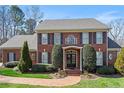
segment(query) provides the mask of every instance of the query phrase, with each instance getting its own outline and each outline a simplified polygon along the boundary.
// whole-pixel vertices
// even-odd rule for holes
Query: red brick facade
[[[107,53],[107,32],[103,32],[103,44],[96,44],[96,32],[91,32],[93,31],[89,32],[89,44],[94,47],[96,51],[102,51],[103,53],[103,64],[105,65],[109,64],[113,64],[115,61],[117,54],[117,52],[115,51],[108,52],[108,54]],[[41,33],[36,33],[38,34],[37,39],[38,39],[37,46],[37,50],[35,51],[30,51],[31,59],[32,57],[33,64],[38,63],[42,63],[41,53],[45,51],[48,52],[48,63],[52,63],[51,60],[51,55],[52,49],[54,45],[54,41],[52,40],[54,40],[53,36],[54,38],[54,33],[48,33],[48,39],[49,37],[48,41],[49,40],[47,45],[42,45],[41,42],[41,35],[42,37]],[[83,50],[82,38],[82,33],[80,32],[63,32],[65,33],[61,33],[61,41],[62,47],[70,46],[72,45],[66,45],[65,42],[65,37],[66,39],[68,35],[72,35],[75,36],[76,40],[77,38],[77,44],[73,46],[75,46],[82,47]],[[2,59],[3,63],[7,62],[8,60],[7,61],[7,56],[9,52],[14,52],[16,56],[16,59],[14,60],[19,60],[20,58],[20,49],[3,49],[2,52]],[[110,60],[107,61],[107,57],[110,52],[111,53],[113,54],[113,58],[110,62]],[[80,65],[79,63],[80,59],[79,55],[80,56],[79,52],[78,51],[78,66]]]
[[[103,56],[104,59],[103,60],[104,65],[108,64],[106,63],[107,61],[107,56],[106,58],[107,54],[107,32],[103,32],[103,44],[96,44],[96,32],[89,32],[89,44],[94,47],[96,51],[102,51],[103,53],[104,58]],[[39,54],[38,58],[38,62],[42,63],[41,62],[41,53],[45,51],[49,53],[49,63],[51,63],[51,54],[54,43],[53,45],[53,38],[54,34],[52,33],[48,33],[49,35],[48,34],[49,38],[49,42],[48,40],[49,44],[47,45],[42,45],[41,42],[41,36],[43,35],[39,34],[38,35],[38,54]],[[75,37],[76,39],[77,37],[77,44],[73,46],[76,46],[83,47],[82,40],[82,33],[80,32],[64,32],[66,33],[61,33],[61,37],[62,41],[61,43],[63,47],[68,46],[70,45],[66,45],[65,42],[65,37],[66,39],[68,35],[74,35]]]
[[[20,49],[3,49],[2,52],[2,59],[3,63],[8,62],[8,53],[13,52],[15,55],[15,61],[18,61],[20,58],[21,54],[20,51],[21,53]],[[31,53],[30,51],[31,60],[32,58],[32,63],[35,64],[36,63],[36,59],[37,55],[36,57],[36,51],[32,51]]]

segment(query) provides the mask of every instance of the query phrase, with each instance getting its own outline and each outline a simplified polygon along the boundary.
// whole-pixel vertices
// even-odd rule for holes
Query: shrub
[[[23,47],[21,51],[21,56],[18,66],[21,72],[27,72],[31,67],[32,69],[32,62],[29,54],[29,50],[27,41],[25,41],[23,45]]]
[[[54,66],[58,68],[62,68],[63,64],[63,51],[61,45],[55,45],[52,50],[52,62]]]
[[[9,68],[13,68],[17,66],[19,62],[17,61],[10,61],[12,62],[8,62],[4,64],[4,66]]]
[[[56,69],[55,66],[51,64],[35,64],[33,65],[32,66],[32,72],[52,72],[57,71],[57,67]]]
[[[85,45],[83,49],[83,69],[89,72],[91,72],[95,71],[96,67],[96,52],[94,48],[88,45]]]
[[[105,66],[97,68],[96,72],[99,74],[103,74],[107,75],[111,74],[115,74],[115,70],[114,67],[110,66],[111,67]]]
[[[124,75],[124,48],[122,48],[115,62],[114,66],[117,71],[123,75]]]

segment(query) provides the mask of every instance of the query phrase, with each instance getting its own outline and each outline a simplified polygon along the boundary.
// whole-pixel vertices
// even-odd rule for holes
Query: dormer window
[[[72,45],[77,44],[77,40],[74,35],[69,35],[65,40],[65,44]]]

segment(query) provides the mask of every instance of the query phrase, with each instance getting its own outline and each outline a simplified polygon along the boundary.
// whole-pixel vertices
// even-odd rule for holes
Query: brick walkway
[[[0,75],[0,82],[5,83],[9,83],[24,84],[34,85],[49,86],[65,86],[72,85],[76,84],[80,82],[81,78],[80,76],[70,76],[60,79],[45,79],[31,78],[26,78],[14,77],[4,76]]]

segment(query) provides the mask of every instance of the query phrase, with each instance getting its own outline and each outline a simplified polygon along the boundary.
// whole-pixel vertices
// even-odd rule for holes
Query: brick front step
[[[66,69],[67,74],[70,76],[79,76],[80,74],[80,70],[78,69]]]

